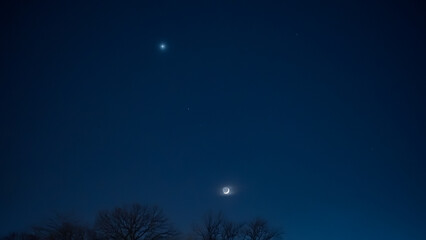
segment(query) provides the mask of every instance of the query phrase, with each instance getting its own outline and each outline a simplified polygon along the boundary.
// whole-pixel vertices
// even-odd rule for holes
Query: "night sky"
[[[426,9],[422,1],[272,1],[179,1],[6,1],[1,4],[0,72],[0,235],[28,229],[57,213],[72,214],[91,224],[98,211],[136,202],[159,205],[181,231],[189,232],[193,223],[199,221],[206,212],[222,210],[232,220],[244,221],[260,216],[284,230],[287,240],[426,239]],[[234,195],[222,197],[218,191],[225,185],[233,186]]]

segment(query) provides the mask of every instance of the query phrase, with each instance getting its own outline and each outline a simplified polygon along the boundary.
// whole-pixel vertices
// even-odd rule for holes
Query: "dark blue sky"
[[[256,216],[264,216],[272,225],[283,227],[288,240],[426,239],[426,96],[426,24],[425,5],[419,1],[281,1],[192,1],[85,1],[81,3],[56,1],[29,2],[11,1],[1,6],[0,148],[0,234],[26,229],[58,213],[74,214],[91,223],[98,210],[135,202],[158,204],[182,231],[186,231],[209,210],[221,210],[233,220],[248,220]],[[235,186],[236,194],[226,198],[219,196],[216,191],[225,184]],[[163,41],[167,43],[168,51],[161,52],[157,46]]]

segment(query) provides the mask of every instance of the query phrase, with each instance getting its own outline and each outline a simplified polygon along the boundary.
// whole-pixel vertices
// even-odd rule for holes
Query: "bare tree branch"
[[[281,238],[281,234],[279,231],[271,229],[269,227],[266,220],[259,218],[257,218],[248,224],[245,229],[243,233],[244,235],[244,240],[272,240]]]
[[[224,221],[224,217],[222,213],[214,214],[210,212],[210,213],[205,216],[207,217],[205,217],[202,225],[197,225],[194,227],[194,231],[197,236],[202,240],[220,240],[222,228],[222,225]]]
[[[91,238],[90,228],[82,225],[75,220],[62,216],[58,215],[53,218],[44,226],[38,226],[34,227],[35,234],[39,239],[44,240],[87,240]]]
[[[222,223],[222,227],[221,240],[236,240],[240,238],[242,234],[242,229],[244,225],[228,221],[225,221]]]
[[[109,240],[167,240],[177,236],[177,231],[172,226],[161,210],[156,207],[141,206],[140,204],[133,204],[133,205],[115,209],[111,211],[103,211],[99,213],[95,225],[97,230],[104,239]]]

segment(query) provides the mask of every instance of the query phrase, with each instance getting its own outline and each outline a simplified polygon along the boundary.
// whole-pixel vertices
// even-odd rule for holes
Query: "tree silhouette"
[[[161,210],[156,207],[143,206],[139,204],[134,204],[130,206],[118,207],[111,211],[102,211],[98,214],[95,225],[97,231],[102,239],[111,240],[166,240],[174,237],[177,235],[177,231],[172,226]]]
[[[195,225],[194,228],[195,235],[202,240],[219,240],[221,239],[222,229],[222,225],[225,220],[223,215],[222,213],[214,214],[210,212],[210,213],[206,215],[202,224],[200,225]]]
[[[196,237],[200,240],[273,240],[281,238],[281,235],[279,231],[270,228],[267,221],[263,219],[259,218],[255,219],[247,224],[241,224],[230,221],[225,218],[222,213],[214,214],[209,212],[204,219],[203,223],[200,225],[195,225],[194,230]]]
[[[278,230],[270,229],[266,220],[259,218],[257,218],[247,224],[243,232],[244,240],[270,240],[277,239],[281,238],[281,234]]]
[[[241,238],[242,236],[242,230],[244,226],[245,225],[236,223],[226,220],[224,220],[222,224],[222,228],[221,239],[224,240],[237,240]]]
[[[0,240],[165,240],[178,239],[178,233],[173,227],[169,221],[158,207],[145,206],[138,204],[135,204],[122,207],[117,207],[109,211],[99,211],[93,228],[81,224],[71,218],[58,215],[50,220],[47,224],[41,225],[34,227],[32,232],[16,232],[0,238]],[[222,213],[215,214],[210,211],[199,224],[194,225],[193,232],[184,239],[191,240],[278,240],[282,235],[280,231],[271,228],[266,220],[261,218],[257,218],[246,224],[237,223],[226,219]]]
[[[13,232],[15,233],[10,233],[10,234],[1,238],[0,239],[1,240],[41,240],[38,237],[33,234],[25,233],[21,233]]]
[[[194,232],[198,239],[205,240],[241,240],[243,227],[244,225],[227,220],[221,212],[214,214],[210,212],[210,213],[206,215],[201,225],[195,225]]]
[[[57,216],[51,219],[46,225],[42,226],[38,226],[34,227],[34,232],[36,237],[41,240],[88,240],[93,238],[93,237],[89,228],[79,223],[75,220],[62,216],[57,215]]]

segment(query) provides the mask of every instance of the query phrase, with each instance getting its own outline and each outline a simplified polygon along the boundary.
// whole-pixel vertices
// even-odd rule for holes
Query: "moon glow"
[[[230,188],[228,187],[223,187],[222,191],[224,192],[222,193],[226,195],[230,194]]]

